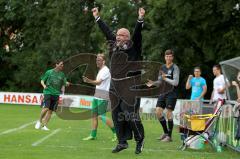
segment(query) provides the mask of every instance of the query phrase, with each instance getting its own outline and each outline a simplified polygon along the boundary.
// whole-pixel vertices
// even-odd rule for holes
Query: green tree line
[[[131,32],[137,18],[137,11],[140,6],[146,9],[145,25],[143,33],[143,54],[144,60],[150,60],[164,62],[163,54],[166,49],[170,48],[174,50],[175,54],[175,62],[179,65],[181,70],[180,87],[181,97],[185,98],[187,93],[184,88],[187,76],[192,70],[194,66],[201,66],[203,71],[203,75],[207,80],[210,93],[213,78],[212,71],[212,66],[220,62],[240,55],[240,13],[238,0],[207,0],[203,1],[181,0],[105,0],[18,0],[0,1],[0,90],[5,91],[16,91],[41,92],[40,77],[47,69],[53,67],[53,63],[54,59],[59,58],[65,59],[73,55],[80,53],[91,53],[106,52],[107,48],[105,39],[95,23],[90,9],[94,7],[99,7],[101,16],[114,31],[121,27],[129,28]]]

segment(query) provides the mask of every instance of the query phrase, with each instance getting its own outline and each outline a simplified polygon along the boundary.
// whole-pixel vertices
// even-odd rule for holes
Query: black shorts
[[[43,108],[48,108],[49,110],[56,111],[58,106],[59,96],[57,95],[51,95],[48,94],[44,95],[44,96],[41,106]]]
[[[172,112],[175,108],[176,103],[177,99],[178,98],[170,98],[166,95],[162,95],[164,96],[159,96],[156,107],[160,107],[164,109],[166,108],[172,110]]]

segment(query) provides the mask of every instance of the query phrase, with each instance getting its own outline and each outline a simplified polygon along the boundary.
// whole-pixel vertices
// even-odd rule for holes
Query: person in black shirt
[[[116,81],[132,76],[139,75],[139,71],[135,71],[131,72],[126,75],[122,71],[121,63],[125,62],[123,57],[127,57],[127,61],[137,61],[141,60],[141,56],[142,38],[141,32],[143,25],[143,19],[145,12],[144,8],[139,8],[138,14],[138,18],[132,38],[130,38],[130,33],[128,29],[124,28],[117,30],[117,34],[115,36],[110,29],[100,18],[98,8],[93,8],[92,11],[95,19],[99,27],[106,37],[107,41],[109,45],[110,69],[112,80],[111,78],[110,95],[112,117],[116,131],[118,140],[118,144],[112,151],[112,153],[116,153],[128,148],[127,140],[132,139],[132,132],[136,141],[136,148],[135,153],[138,154],[142,152],[144,141],[144,129],[140,119],[139,114],[140,100],[134,104],[134,107],[120,97],[119,92],[119,87],[115,88],[116,84],[120,84]]]
[[[171,50],[166,50],[165,53],[165,58],[166,64],[162,65],[160,70],[159,73],[159,80],[157,81],[153,81],[149,80],[147,83],[147,86],[150,87],[153,85],[157,85],[158,84],[162,81],[164,80],[165,81],[173,86],[173,89],[169,92],[165,94],[159,96],[156,107],[156,114],[158,119],[162,126],[164,133],[164,134],[160,136],[159,140],[166,142],[171,142],[172,140],[172,130],[174,125],[173,122],[173,115],[172,113],[174,110],[177,99],[177,88],[179,81],[179,76],[180,72],[178,67],[177,65],[173,63],[174,56],[174,52]],[[167,109],[166,118],[167,116],[167,122],[163,114],[164,109]]]

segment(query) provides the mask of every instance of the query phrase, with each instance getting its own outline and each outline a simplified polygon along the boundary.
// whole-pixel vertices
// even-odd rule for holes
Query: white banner
[[[0,103],[16,104],[33,105],[41,105],[41,103],[43,99],[43,94],[39,93],[29,93],[9,92],[0,92]],[[179,125],[183,117],[183,114],[190,111],[193,113],[191,114],[201,113],[202,108],[200,103],[196,101],[184,100],[179,99],[176,104],[175,109],[173,113],[174,118],[174,124]],[[59,106],[65,106],[69,107],[82,108],[91,109],[92,107],[93,96],[75,95],[60,95],[59,102]],[[155,115],[155,111],[157,100],[157,98],[141,98],[141,101],[140,106],[142,110],[142,113],[149,113],[147,114],[154,113]]]
[[[41,105],[41,103],[43,99],[43,94],[39,93],[29,93],[11,92],[0,92],[0,103],[15,104],[34,105]],[[91,109],[92,105],[92,101],[94,97],[90,96],[78,95],[60,95],[59,102],[59,106],[66,106],[80,108],[84,108]]]
[[[39,93],[26,93],[10,92],[0,92],[0,103],[18,104],[37,105],[40,105],[43,98],[43,95]]]
[[[156,107],[157,101],[159,99],[155,98],[141,98],[140,107],[142,111],[142,113],[150,113],[155,114]],[[179,125],[180,123],[180,101],[182,100],[177,100],[177,102],[175,108],[173,112],[173,116],[175,117],[173,117],[174,123],[175,125]]]
[[[175,108],[173,112],[173,116],[174,124],[176,125],[180,125],[183,123],[181,123],[183,119],[184,114],[201,114],[202,112],[202,102],[189,100],[178,99],[176,103]],[[157,98],[141,98],[140,109],[141,107],[142,113],[150,113],[155,114],[155,111],[157,102]]]

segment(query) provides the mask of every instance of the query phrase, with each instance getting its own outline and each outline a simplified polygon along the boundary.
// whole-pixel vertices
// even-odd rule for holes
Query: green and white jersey
[[[46,94],[55,95],[59,95],[61,94],[61,90],[62,86],[65,86],[67,81],[65,75],[62,71],[56,71],[55,69],[51,69],[47,71],[41,78],[41,80],[43,80],[47,87],[47,88],[43,90],[43,93]]]

